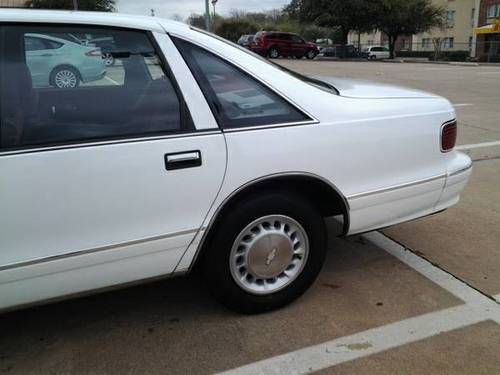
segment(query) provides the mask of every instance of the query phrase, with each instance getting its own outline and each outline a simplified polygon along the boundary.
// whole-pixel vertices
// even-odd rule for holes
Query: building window
[[[490,23],[494,23],[497,18],[500,18],[500,4],[495,4],[490,6],[489,6],[487,10],[487,22]]]
[[[449,28],[453,28],[455,24],[455,17],[456,11],[454,10],[450,10],[446,12],[446,26]]]
[[[403,39],[402,42],[402,50],[408,50],[410,46],[410,40],[408,39]]]
[[[431,39],[429,38],[423,38],[422,41],[422,49],[426,50],[427,49],[431,48]]]
[[[452,49],[454,46],[454,38],[452,37],[447,37],[449,38],[444,38],[443,48],[446,49]]]

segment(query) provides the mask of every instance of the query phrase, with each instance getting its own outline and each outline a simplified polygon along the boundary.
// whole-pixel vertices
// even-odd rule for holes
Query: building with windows
[[[0,0],[0,8],[15,8],[26,7],[26,0]]]
[[[433,4],[446,8],[445,25],[441,28],[435,28],[426,33],[419,34],[412,36],[412,50],[417,51],[433,51],[437,48],[443,51],[468,51],[471,56],[475,56],[475,38],[474,29],[478,24],[478,17],[481,0],[433,0]]]
[[[474,31],[477,37],[476,52],[479,61],[500,62],[500,0],[482,0],[481,3],[479,14],[478,24]]]
[[[410,36],[401,36],[396,43],[396,51],[426,51],[431,52],[435,50],[437,44],[440,50],[445,51],[469,51],[471,56],[475,56],[476,49],[475,48],[476,36],[473,30],[478,27],[478,20],[482,3],[493,2],[500,2],[500,0],[433,0],[434,4],[446,8],[445,26],[441,28],[434,28],[428,32]],[[362,46],[371,44],[374,45],[387,45],[387,38],[379,32],[371,34],[362,34],[360,40]],[[357,33],[352,33],[349,37],[350,43],[357,45],[358,37]]]

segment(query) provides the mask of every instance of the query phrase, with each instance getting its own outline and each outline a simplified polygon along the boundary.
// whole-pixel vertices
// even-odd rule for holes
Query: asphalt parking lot
[[[0,373],[16,374],[77,373],[107,374],[126,373],[202,374],[225,372],[229,374],[300,374],[314,372],[329,374],[500,374],[500,109],[500,66],[463,66],[423,64],[279,60],[283,65],[303,73],[367,79],[428,90],[447,97],[456,107],[459,123],[459,146],[474,159],[473,177],[459,204],[443,213],[369,234],[342,239],[330,237],[327,261],[317,282],[303,297],[287,308],[259,316],[241,316],[228,311],[213,301],[196,275],[159,282],[10,313],[0,316]]]

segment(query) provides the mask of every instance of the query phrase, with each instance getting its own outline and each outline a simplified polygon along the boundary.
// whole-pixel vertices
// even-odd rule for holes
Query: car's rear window
[[[315,87],[333,94],[338,95],[339,91],[332,85],[314,78],[306,76],[294,71],[284,67],[265,58],[253,52],[248,49],[244,48],[239,45],[221,37],[201,29],[195,27],[191,27],[192,30],[202,33],[232,46],[264,62],[273,66],[297,79],[298,79]],[[255,35],[256,39],[266,33],[263,32],[259,32]]]

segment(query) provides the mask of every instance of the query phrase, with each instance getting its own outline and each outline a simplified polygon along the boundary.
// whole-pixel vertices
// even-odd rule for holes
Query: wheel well
[[[199,255],[194,261],[196,265],[203,256],[205,248],[209,247],[211,242],[212,236],[226,212],[230,211],[248,196],[271,191],[286,194],[288,193],[302,196],[309,200],[325,218],[338,215],[342,215],[343,219],[343,228],[342,235],[348,234],[349,226],[349,207],[346,199],[336,187],[318,177],[303,175],[288,175],[267,178],[247,185],[241,189],[236,191],[223,202],[214,215],[206,230],[205,236],[202,240],[198,251]]]

